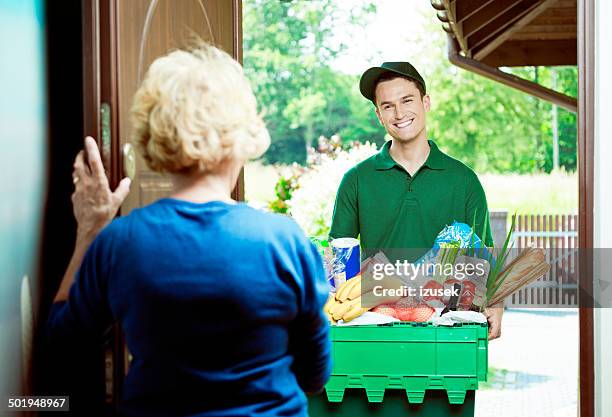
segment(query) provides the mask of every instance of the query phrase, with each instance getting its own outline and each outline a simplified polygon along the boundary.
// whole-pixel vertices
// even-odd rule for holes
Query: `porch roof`
[[[499,67],[577,65],[577,0],[430,0],[444,29],[449,35],[449,58],[453,64],[488,77],[559,105],[573,111],[576,109],[576,99],[555,92],[530,81],[518,78],[499,70]]]

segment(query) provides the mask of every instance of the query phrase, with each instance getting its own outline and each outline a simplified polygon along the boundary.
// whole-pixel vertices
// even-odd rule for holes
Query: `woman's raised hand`
[[[128,195],[131,182],[129,178],[123,178],[113,193],[111,190],[104,169],[97,143],[92,137],[88,136],[85,140],[85,149],[78,153],[73,166],[73,182],[75,186],[75,190],[72,195],[73,211],[78,225],[77,230],[77,240],[82,239],[86,241],[92,241],[95,237],[116,215],[119,208]]]

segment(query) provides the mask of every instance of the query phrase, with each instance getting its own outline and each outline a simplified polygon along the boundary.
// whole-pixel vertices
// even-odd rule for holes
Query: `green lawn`
[[[545,214],[569,214],[577,212],[578,202],[578,190],[577,175],[560,172],[553,174],[520,175],[516,174],[484,174],[479,176],[486,193],[490,210],[506,210],[510,213]],[[275,198],[274,187],[278,177],[278,168],[256,162],[251,162],[245,166],[245,191],[247,201],[265,203]]]
[[[578,203],[578,188],[577,175],[560,172],[553,174],[521,175],[514,174],[508,175],[491,174],[479,175],[486,193],[490,210],[507,210],[511,213],[540,214],[570,214],[577,213]]]

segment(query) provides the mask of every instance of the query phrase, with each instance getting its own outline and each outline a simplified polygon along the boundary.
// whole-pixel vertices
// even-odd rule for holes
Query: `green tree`
[[[282,2],[271,0],[245,0],[244,5],[244,62],[245,72],[252,81],[254,89],[264,112],[266,122],[272,138],[272,146],[265,156],[267,162],[304,162],[306,157],[306,146],[313,143],[320,135],[329,136],[355,124],[354,89],[356,81],[331,70],[330,63],[345,49],[346,45],[332,41],[333,29],[339,25],[364,25],[375,10],[375,5],[364,2],[362,7],[351,10],[347,16],[334,0]],[[350,133],[362,133],[358,130]]]
[[[439,75],[435,74],[431,81],[432,107],[428,124],[430,136],[440,142],[447,151],[480,172],[490,171],[499,172],[532,172],[538,170],[538,162],[534,155],[539,135],[540,121],[534,122],[532,115],[536,114],[537,99],[469,72],[460,70],[450,77],[441,67]]]
[[[566,171],[575,171],[577,168],[577,115],[558,106],[559,161],[559,166]],[[554,68],[547,67],[539,69],[539,81],[549,88],[552,88],[552,71],[555,70],[557,80],[555,89],[560,92],[570,96],[577,97],[577,88],[578,72],[577,67],[556,67]],[[553,170],[552,129],[552,116],[547,120],[542,122],[541,127],[542,142],[541,147],[541,152],[544,156],[541,167],[545,172],[549,172]],[[552,109],[552,104],[546,102],[542,102],[544,110],[550,114]]]
[[[358,88],[359,75],[348,75],[333,70],[330,63],[347,48],[333,37],[333,28],[365,27],[375,11],[375,2],[362,1],[360,8],[341,9],[337,0],[292,1],[264,0],[244,0],[244,65],[247,76],[251,79],[272,137],[272,144],[265,156],[266,162],[305,163],[306,147],[322,136],[329,137],[338,133],[344,142],[368,140],[380,144],[384,141],[384,130],[378,122],[372,105],[360,95]],[[432,17],[426,30],[411,33],[407,39],[407,57],[425,76],[433,108],[428,117],[428,135],[435,140],[448,152],[480,172],[509,172],[528,173],[552,170],[552,129],[551,104],[451,65],[446,56],[446,36]],[[569,171],[576,170],[576,115],[559,108],[558,115],[560,166]],[[574,97],[577,93],[577,71],[575,67],[556,68],[557,90]],[[508,68],[507,71],[551,88],[551,68]]]
[[[444,54],[446,39],[437,25],[432,24],[428,34],[429,60],[432,64],[427,77],[428,91],[432,98],[432,110],[428,116],[428,135],[439,142],[444,149],[479,172],[509,172],[528,173],[552,170],[552,151],[551,104],[519,91],[467,71],[452,66]],[[560,165],[569,171],[576,169],[576,115],[559,108]],[[526,67],[505,70],[524,78],[534,81],[551,88],[551,69]],[[576,97],[577,72],[575,67],[557,69],[557,90]]]

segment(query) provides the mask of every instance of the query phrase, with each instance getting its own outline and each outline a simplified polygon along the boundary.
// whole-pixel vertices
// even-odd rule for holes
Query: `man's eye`
[[[407,103],[412,102],[412,99],[408,99],[404,100],[404,103]]]
[[[386,106],[384,106],[383,108],[384,110],[388,110],[392,107],[388,105]]]

